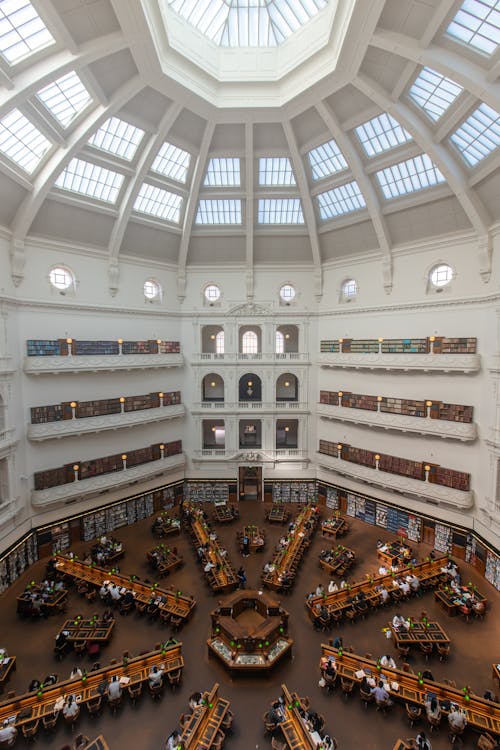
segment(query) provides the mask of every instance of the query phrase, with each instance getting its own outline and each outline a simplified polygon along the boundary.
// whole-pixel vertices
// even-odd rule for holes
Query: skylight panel
[[[13,64],[22,58],[27,56],[42,48],[54,43],[55,41],[42,20],[30,2],[6,0],[0,0],[0,52],[9,64]]]
[[[10,158],[29,174],[34,171],[47,151],[51,146],[51,142],[17,109],[12,109],[0,122],[0,151]]]
[[[111,117],[99,128],[89,140],[88,144],[102,150],[124,159],[128,161],[132,160],[141,141],[144,135],[144,131],[116,117]]]
[[[182,200],[181,196],[150,184],[143,183],[137,196],[134,206],[134,210],[172,222],[179,223]]]
[[[153,163],[151,169],[156,172],[178,182],[182,183],[186,182],[191,156],[188,152],[183,150],[168,142],[164,142]]]
[[[240,186],[240,158],[211,158],[209,162],[205,178],[204,185],[215,187]]]
[[[500,145],[500,114],[483,102],[451,136],[452,141],[460,151],[462,156],[469,165],[473,166],[486,157]]]
[[[202,199],[199,203],[196,219],[196,224],[213,225],[238,224],[242,224],[241,199],[224,199],[220,200]]]
[[[492,55],[498,47],[500,36],[500,0],[464,0],[460,8],[447,29],[447,34],[460,41],[488,55]]]
[[[76,73],[73,71],[49,84],[38,92],[37,96],[56,119],[65,127],[84,109],[91,100],[91,96]]]
[[[296,184],[295,178],[291,164],[290,159],[285,157],[265,157],[259,159],[259,185],[264,186],[292,186]]]
[[[409,95],[415,103],[419,105],[433,121],[437,121],[447,110],[463,90],[463,88],[452,80],[443,76],[430,68],[424,67],[409,90]]]
[[[351,182],[320,194],[317,197],[321,219],[326,220],[362,209],[366,206],[364,198],[356,181]]]
[[[124,179],[123,175],[80,159],[74,158],[58,177],[55,183],[56,187],[110,203],[115,203]]]
[[[313,180],[318,180],[343,170],[349,167],[335,140],[332,140],[310,151],[308,155],[312,173]]]
[[[260,199],[258,203],[258,224],[275,224],[279,225],[288,224],[304,224],[304,220],[300,198],[290,198],[288,199]]]
[[[228,47],[266,47],[279,45],[326,6],[328,0],[168,0],[169,6],[203,34],[219,46]]]
[[[354,129],[367,156],[371,157],[396,147],[412,139],[412,137],[390,114],[384,113],[375,117]]]
[[[422,154],[418,156],[391,166],[377,172],[376,176],[386,199],[394,198],[418,191],[438,184],[446,180],[440,171],[434,164],[427,154]]]

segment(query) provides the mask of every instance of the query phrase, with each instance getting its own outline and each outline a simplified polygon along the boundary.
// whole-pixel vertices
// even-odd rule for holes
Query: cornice
[[[24,358],[23,368],[24,372],[31,375],[86,372],[100,372],[118,370],[142,370],[183,366],[184,359],[182,354],[161,354],[148,355],[142,354],[129,355],[73,356],[38,356]]]
[[[382,353],[378,354],[344,353],[338,353],[320,353],[317,360],[319,365],[323,367],[396,371],[445,372],[459,372],[466,373],[479,371],[481,364],[480,354],[398,354]]]
[[[73,302],[67,299],[61,301],[26,299],[17,298],[10,295],[0,295],[0,302],[13,307],[36,310],[40,309],[72,311],[82,311],[99,314],[105,313],[110,314],[141,316],[151,318],[167,318],[172,319],[185,317],[185,314],[177,310],[172,310],[162,309],[155,306],[150,306],[146,309],[142,308],[127,308],[123,306]]]

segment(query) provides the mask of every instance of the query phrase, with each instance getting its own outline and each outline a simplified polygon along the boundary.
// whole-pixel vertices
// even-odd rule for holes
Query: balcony
[[[468,510],[474,505],[474,492],[457,490],[444,486],[381,471],[377,469],[364,466],[340,459],[333,458],[318,452],[316,456],[319,465],[339,475],[348,477],[368,484],[419,498],[436,504],[450,507],[456,510]]]
[[[67,436],[73,436],[89,434],[109,430],[113,430],[158,422],[181,417],[185,414],[185,408],[183,404],[126,412],[120,414],[104,415],[95,417],[81,418],[36,424],[29,424],[27,432],[28,438],[33,441],[41,441],[61,438]]]
[[[15,372],[15,368],[11,357],[5,356],[0,356],[0,374],[5,375],[11,374]]]
[[[304,450],[296,448],[289,448],[268,450],[259,448],[237,449],[207,448],[193,452],[193,456],[194,460],[230,461],[245,462],[270,463],[289,461],[309,462],[308,452]]]
[[[351,353],[329,352],[318,354],[318,361],[321,366],[348,369],[356,369],[414,371],[431,372],[429,371],[470,373],[479,371],[481,364],[479,354],[438,354],[428,353],[420,354],[410,353],[406,354],[402,353],[397,354],[385,353]]]
[[[8,452],[16,443],[15,434],[15,428],[0,428],[0,454],[4,454]]]
[[[36,507],[45,507],[95,495],[107,490],[113,490],[133,483],[140,480],[150,479],[156,476],[160,476],[173,469],[184,467],[185,463],[185,458],[183,454],[179,454],[167,457],[129,468],[118,471],[41,490],[31,490],[32,504]]]
[[[25,373],[34,375],[45,374],[115,371],[120,370],[130,371],[159,368],[178,367],[183,366],[183,355],[176,353],[159,353],[150,355],[140,354],[97,355],[39,356],[25,357],[23,369]]]
[[[271,402],[249,401],[234,402],[216,401],[204,401],[194,403],[191,411],[194,413],[198,412],[202,413],[211,412],[237,413],[241,411],[250,412],[283,412],[283,411],[296,413],[301,412],[309,413],[310,409],[308,402],[288,401]]]
[[[253,361],[266,364],[276,364],[288,362],[301,363],[309,363],[309,354],[296,352],[282,353],[257,353],[253,354],[235,353],[228,353],[220,354],[203,352],[193,354],[192,359],[192,364],[205,364],[212,362],[222,365],[226,364],[247,363]]]
[[[317,404],[317,414],[323,419],[360,424],[382,429],[430,435],[447,439],[455,439],[463,441],[471,441],[477,438],[477,425],[473,423],[463,423],[427,417],[412,417],[369,410],[322,404]]]

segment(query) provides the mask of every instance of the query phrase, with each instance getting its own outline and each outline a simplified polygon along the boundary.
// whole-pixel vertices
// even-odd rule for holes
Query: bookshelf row
[[[320,393],[320,404],[337,406],[396,414],[415,417],[427,417],[427,409],[431,419],[435,419],[465,423],[473,423],[473,406],[445,403],[440,401],[405,399],[353,393],[345,391],[321,391]]]
[[[317,496],[316,482],[312,481],[274,481],[272,484],[272,502],[284,502],[301,503],[316,502]]]
[[[382,454],[348,445],[324,440],[319,440],[319,453],[369,467],[375,469],[378,462],[378,470],[444,486],[457,490],[464,491],[470,491],[470,474],[442,467],[438,465],[423,461],[415,461],[386,454]]]
[[[229,483],[226,481],[186,481],[184,485],[184,500],[191,502],[210,502],[216,505],[228,502],[230,493]]]
[[[181,394],[178,390],[172,392],[163,392],[161,398],[158,392],[141,395],[86,401],[60,402],[60,404],[31,407],[31,424],[39,424],[67,420],[115,414],[149,409],[181,404]],[[119,398],[125,398],[122,403]]]
[[[87,356],[96,355],[101,356],[120,355],[180,353],[180,343],[176,341],[150,340],[139,341],[113,340],[78,340],[65,338],[53,340],[27,340],[27,356]]]
[[[372,339],[351,339],[347,338],[324,340],[320,340],[320,353],[359,353],[382,354],[386,353],[397,354],[424,354],[428,353],[439,354],[475,354],[477,347],[477,338],[451,338],[433,336],[425,338]]]
[[[139,465],[158,460],[163,456],[168,457],[182,453],[182,440],[152,445],[125,453],[116,454],[80,462],[76,461],[61,467],[39,471],[34,474],[34,490],[43,490],[52,487],[67,484],[79,480],[84,480],[89,478],[122,470],[126,467],[130,468]]]

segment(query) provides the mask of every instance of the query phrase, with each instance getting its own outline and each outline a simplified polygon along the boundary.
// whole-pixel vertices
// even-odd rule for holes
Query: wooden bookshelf
[[[326,339],[320,341],[320,353],[348,353],[353,354],[357,353],[370,354],[423,354],[427,353],[440,354],[475,354],[477,350],[477,338],[461,338],[431,337],[421,338],[369,339],[352,339],[346,338],[334,340]]]
[[[76,419],[107,415],[118,414],[122,412],[122,405],[118,396],[113,398],[76,402],[75,415]],[[30,411],[32,424],[39,424],[73,419],[73,411],[70,402],[64,402],[60,404],[32,407]],[[148,394],[127,396],[123,404],[123,412],[129,412],[158,408],[161,402],[158,392]],[[181,403],[181,391],[172,392],[163,392],[163,406],[177,405]]]
[[[458,404],[450,404],[430,399],[420,399],[398,398],[386,396],[382,396],[379,403],[377,395],[357,394],[339,389],[338,391],[320,391],[320,404],[375,411],[379,409],[381,413],[388,413],[421,418],[427,417],[427,409],[426,402],[431,401],[432,405],[429,409],[429,416],[433,419],[465,423],[473,423],[473,406]],[[342,397],[338,396],[341,391]]]
[[[180,341],[159,341],[155,340],[133,341],[124,341],[120,343],[116,340],[79,340],[73,339],[68,343],[67,339],[45,340],[29,340],[27,342],[27,356],[66,356],[70,354],[76,356],[109,356],[138,354],[142,355],[180,353]]]

